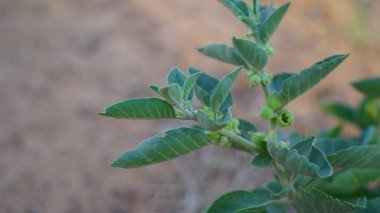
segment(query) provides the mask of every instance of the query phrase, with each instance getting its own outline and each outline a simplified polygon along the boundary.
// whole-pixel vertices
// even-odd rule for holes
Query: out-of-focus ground
[[[244,26],[215,0],[90,0],[0,0],[0,212],[93,212],[174,212],[198,212],[225,190],[255,187],[270,178],[269,171],[250,167],[250,156],[210,147],[175,161],[139,169],[127,170],[111,168],[108,163],[124,149],[133,149],[142,139],[186,123],[114,120],[96,116],[95,112],[103,110],[106,105],[121,99],[155,95],[145,86],[153,84],[163,85],[166,74],[170,67],[175,65],[185,69],[191,65],[208,71],[220,77],[234,68],[202,56],[194,49],[209,43],[229,43],[232,36],[243,36],[245,32]],[[354,104],[358,102],[359,94],[349,87],[349,82],[359,78],[380,75],[380,2],[373,0],[367,9],[359,9],[360,0],[293,0],[293,4],[273,40],[278,54],[270,62],[269,69],[274,73],[281,71],[298,71],[330,55],[338,53],[351,53],[350,58],[316,88],[290,105],[296,116],[296,126],[307,134],[332,126],[337,120],[327,118],[319,108],[320,101],[336,100]],[[254,121],[261,127],[266,126],[256,116],[263,99],[260,91],[247,91],[247,82],[242,76],[234,89],[236,104],[235,115]]]

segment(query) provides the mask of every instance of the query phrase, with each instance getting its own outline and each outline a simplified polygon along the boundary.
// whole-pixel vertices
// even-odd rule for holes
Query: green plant
[[[368,184],[380,179],[380,144],[376,142],[369,142],[340,136],[339,127],[315,136],[302,136],[297,133],[287,134],[279,131],[292,125],[294,121],[293,113],[286,109],[286,105],[312,88],[344,61],[348,55],[334,55],[314,64],[298,73],[283,73],[271,76],[266,68],[269,56],[275,54],[274,49],[269,41],[288,9],[290,2],[276,9],[273,5],[265,6],[260,5],[258,0],[253,0],[251,6],[241,0],[219,0],[248,27],[248,32],[245,39],[233,37],[231,47],[221,44],[214,44],[198,49],[201,53],[212,58],[238,66],[236,69],[219,80],[191,66],[186,74],[176,67],[171,69],[167,77],[168,85],[163,87],[149,86],[162,98],[142,98],[125,100],[110,106],[99,115],[122,119],[171,119],[190,120],[196,122],[194,126],[180,128],[167,131],[163,137],[155,136],[145,140],[139,144],[136,150],[127,150],[111,163],[113,167],[134,168],[174,159],[206,146],[216,144],[224,148],[235,149],[248,153],[253,157],[251,164],[258,167],[273,167],[274,179],[261,187],[251,190],[240,190],[223,194],[204,211],[209,213],[220,212],[285,212],[291,205],[299,212],[370,212],[380,208],[380,187],[374,185],[370,188],[365,188]],[[261,87],[266,97],[266,105],[262,107],[259,116],[268,121],[269,131],[259,131],[253,123],[233,117],[232,112],[233,101],[230,90],[237,76],[244,70],[252,88]],[[358,124],[362,128],[379,124],[379,106],[374,107],[372,101],[377,103],[380,93],[379,78],[354,84],[358,88],[369,96],[361,109],[364,113],[358,115],[346,106],[334,104],[326,105],[325,108],[342,118]],[[194,106],[192,99],[196,96],[201,101],[201,106]],[[366,209],[367,201],[365,197],[371,198]]]

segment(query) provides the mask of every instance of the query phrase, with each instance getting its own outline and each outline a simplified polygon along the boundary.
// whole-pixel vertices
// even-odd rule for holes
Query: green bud
[[[269,95],[266,100],[267,106],[268,106],[274,110],[276,110],[282,107],[283,107],[282,101],[281,100],[278,94],[274,93],[270,95]]]
[[[254,76],[251,76],[249,80],[250,82],[250,86],[253,87],[259,86],[261,83],[261,77],[257,75],[252,75]]]
[[[233,120],[229,123],[232,125],[232,129],[234,129],[238,128],[239,124],[239,120],[237,119],[231,119]]]
[[[261,108],[259,115],[261,118],[266,119],[271,119],[275,117],[275,113],[274,113],[273,109],[267,106],[263,106],[265,107]]]
[[[263,132],[256,132],[251,134],[251,141],[256,145],[260,147],[265,149],[267,140],[267,134]]]
[[[221,134],[217,132],[206,132],[206,135],[211,139],[219,139],[221,136]]]
[[[272,77],[268,74],[264,74],[261,79],[262,83],[265,85],[271,84],[270,83],[272,79]]]
[[[220,139],[219,143],[220,147],[224,148],[228,149],[226,148],[231,148],[232,144],[232,143],[227,136],[222,136]]]
[[[294,116],[292,112],[288,111],[287,109],[283,109],[278,115],[276,119],[276,121],[277,125],[284,128],[289,126],[293,124],[294,120]]]

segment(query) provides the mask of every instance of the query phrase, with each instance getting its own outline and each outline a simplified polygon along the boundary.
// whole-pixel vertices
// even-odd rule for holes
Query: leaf
[[[263,168],[268,166],[271,165],[272,161],[272,159],[268,153],[260,153],[256,156],[255,156],[251,163],[253,166],[262,167],[263,167]]]
[[[332,181],[320,181],[317,186],[318,189],[326,193],[343,198],[354,197],[362,194],[367,189],[363,188],[368,184],[375,181],[380,180],[380,169],[346,169],[333,176],[332,177]]]
[[[255,211],[262,212],[268,206],[272,204],[274,200],[270,196],[271,193],[268,189],[259,188],[252,191],[245,191],[241,190],[229,192],[223,195],[213,202],[207,210],[206,213],[234,213],[253,212],[257,212]]]
[[[180,107],[183,105],[183,91],[182,87],[178,84],[177,83],[173,83],[166,87],[164,87],[159,89],[159,92],[161,95],[163,97],[169,102],[173,105]]]
[[[368,201],[367,206],[364,210],[355,211],[355,213],[374,213],[378,212],[378,211],[380,208],[380,197],[379,197],[372,199]]]
[[[272,158],[278,162],[288,170],[294,173],[308,176],[315,177],[325,178],[332,175],[332,169],[330,165],[322,151],[312,145],[309,155],[303,155],[298,153],[309,154],[306,148],[310,143],[311,139],[307,139],[295,145],[291,150],[284,142],[278,142],[270,141],[267,145],[267,149]]]
[[[210,98],[210,107],[216,112],[218,112],[221,106],[227,97],[233,84],[243,67],[238,67],[233,71],[229,74],[224,77],[216,86],[212,92]]]
[[[359,199],[355,204],[344,201],[339,200],[320,191],[316,189],[312,189],[307,191],[301,188],[299,189],[294,198],[296,208],[298,213],[325,213],[329,212],[340,213],[344,213],[351,212],[357,210],[364,209],[366,205],[366,199]]]
[[[304,93],[309,90],[321,81],[325,77],[330,73],[341,63],[349,56],[347,55],[334,55],[324,60],[319,62],[295,75],[294,75],[283,82],[282,90],[279,94],[282,99],[284,105],[288,103]]]
[[[210,105],[210,97],[212,92],[218,83],[219,81],[216,79],[192,67],[189,68],[189,73],[192,74],[199,72],[201,72],[201,74],[198,79],[196,83],[195,90],[194,90],[196,95],[201,102],[208,106]],[[233,102],[232,96],[233,95],[229,94],[221,106],[220,109],[221,112],[226,112],[231,106],[232,108]]]
[[[169,73],[167,77],[168,84],[177,84],[181,86],[181,87],[183,86],[186,79],[187,78],[185,74],[177,67],[173,67]]]
[[[138,145],[137,149],[132,151],[126,151],[123,153],[116,159],[112,163],[112,167],[130,168],[134,168],[170,160],[180,157],[198,149],[202,148],[212,143],[204,133],[197,129],[191,128],[180,128],[172,130],[166,132],[164,137],[155,136],[147,139]]]
[[[352,85],[359,91],[365,95],[369,97],[380,98],[380,77],[376,78],[373,78],[365,79],[358,81],[354,82]]]
[[[281,91],[283,82],[287,79],[296,74],[285,72],[273,76],[272,80],[269,86],[270,91],[275,92],[279,92]]]
[[[248,67],[242,58],[239,54],[239,52],[233,47],[229,47],[223,44],[213,44],[202,48],[199,48],[198,51],[207,56],[223,62],[239,66],[243,65],[247,67]]]
[[[176,114],[174,108],[167,102],[163,100],[156,98],[141,98],[137,99],[130,99],[119,102],[112,105],[106,108],[105,112],[96,113],[99,115],[121,119],[165,119],[176,118]]]
[[[380,123],[380,111],[378,108],[378,100],[376,99],[369,98],[365,98],[362,102],[359,108],[359,115],[358,117],[360,118],[359,122],[362,127],[365,127],[371,125],[376,125]]]
[[[375,169],[380,169],[380,146],[374,145],[364,145],[362,146],[352,146],[341,150],[332,155],[328,155],[327,157],[332,165],[336,167],[350,168]]]
[[[192,100],[193,94],[193,88],[195,85],[197,80],[201,74],[202,73],[194,73],[185,80],[183,88],[183,100]]]
[[[205,129],[211,131],[215,131],[220,129],[226,126],[232,118],[232,114],[230,110],[228,110],[224,116],[220,119],[216,121],[208,116],[206,113],[200,110],[199,110],[197,114],[197,120],[200,125]]]
[[[259,10],[261,15],[259,24],[258,28],[260,29],[267,19],[276,11],[276,9],[273,4],[269,5],[263,5],[259,6]]]
[[[240,54],[244,61],[247,65],[249,69],[253,68],[257,70],[261,70],[265,67],[266,63],[267,65],[268,57],[264,50],[256,45],[256,44],[248,40],[244,39],[240,39],[233,37],[232,42],[234,46]]]
[[[287,11],[289,7],[290,3],[286,3],[278,9],[263,23],[258,32],[258,39],[262,44],[266,44],[269,40],[270,38],[277,28],[283,17]]]
[[[315,146],[324,152],[326,156],[329,156],[334,154],[341,150],[345,149],[352,146],[359,145],[358,143],[352,140],[344,138],[324,138],[322,139],[318,139],[314,145]]]
[[[252,132],[256,132],[258,131],[256,126],[253,124],[245,120],[241,119],[239,119],[239,124],[238,129],[240,130],[241,134],[242,137],[248,140],[250,140],[250,134],[248,133]]]
[[[248,16],[249,14],[248,9],[249,11],[248,5],[244,2],[240,0],[219,0],[222,4],[230,10],[236,17],[243,16]]]
[[[357,116],[357,111],[353,108],[347,105],[339,103],[325,103],[321,105],[324,110],[325,111],[330,114],[335,116],[343,120],[348,121],[354,124],[358,124]]]
[[[363,130],[361,136],[359,140],[362,145],[368,145],[372,144],[373,141],[376,141],[377,134],[375,126],[369,126]]]

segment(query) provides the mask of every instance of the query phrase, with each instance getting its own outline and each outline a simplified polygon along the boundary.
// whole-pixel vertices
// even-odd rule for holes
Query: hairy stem
[[[252,153],[257,153],[262,152],[261,148],[257,146],[249,141],[238,135],[230,131],[222,129],[223,130],[219,130],[219,134],[220,133],[225,136],[226,136],[231,139],[231,141],[247,149],[252,151]]]

